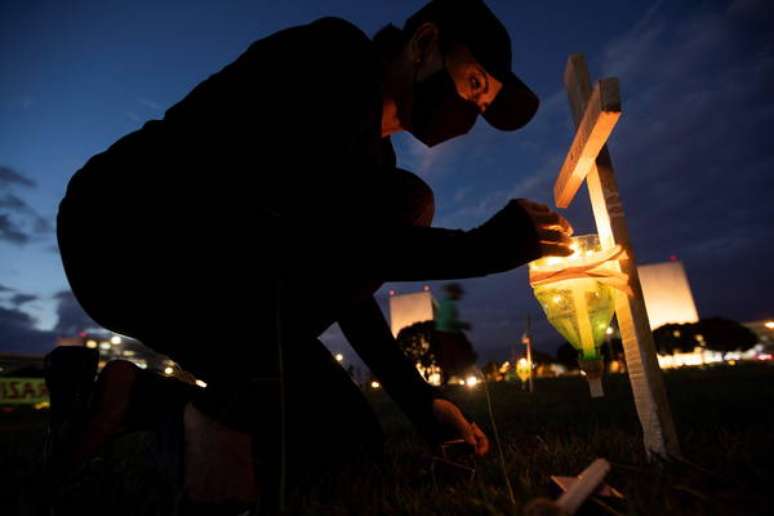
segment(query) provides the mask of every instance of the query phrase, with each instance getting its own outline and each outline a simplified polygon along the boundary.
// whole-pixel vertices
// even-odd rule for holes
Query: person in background
[[[450,376],[462,374],[475,365],[476,355],[472,345],[464,331],[471,331],[471,326],[468,322],[460,321],[457,303],[464,297],[464,291],[461,285],[455,282],[444,285],[443,289],[447,294],[438,304],[435,325],[435,345],[437,361],[441,369],[442,382],[443,386],[448,383]]]

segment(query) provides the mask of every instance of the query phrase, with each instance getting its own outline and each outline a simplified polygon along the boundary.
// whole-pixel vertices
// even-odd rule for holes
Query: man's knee
[[[395,173],[395,188],[394,199],[399,211],[399,218],[401,222],[421,226],[430,226],[435,212],[434,193],[428,184],[415,174],[398,168]]]

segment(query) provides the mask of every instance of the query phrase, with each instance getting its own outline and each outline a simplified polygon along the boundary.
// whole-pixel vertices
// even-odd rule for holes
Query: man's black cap
[[[503,83],[502,89],[483,114],[484,118],[495,128],[507,131],[519,129],[529,122],[537,111],[540,99],[511,71],[511,41],[507,30],[482,0],[433,0],[407,20],[406,26],[411,26],[413,20],[429,21],[437,24],[441,33],[441,37],[448,41],[465,45],[488,73]]]

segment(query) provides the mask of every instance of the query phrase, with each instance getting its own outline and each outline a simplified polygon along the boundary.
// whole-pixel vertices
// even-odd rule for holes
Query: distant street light
[[[117,345],[121,344],[122,340],[120,336],[116,335],[115,335],[110,339],[111,344]]]
[[[379,389],[381,386],[379,382],[377,381],[372,381],[370,385],[372,389]]]
[[[518,376],[522,383],[522,388],[524,388],[525,383],[529,380],[531,373],[531,365],[527,358],[521,358],[517,361],[516,368],[517,377]]]
[[[343,354],[339,353],[338,352],[335,356],[336,361],[339,362],[343,362],[344,358]]]

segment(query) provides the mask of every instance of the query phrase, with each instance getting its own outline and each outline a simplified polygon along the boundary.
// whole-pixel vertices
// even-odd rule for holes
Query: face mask
[[[462,98],[457,91],[455,84],[447,69],[444,61],[444,67],[419,83],[414,82],[414,98],[411,116],[411,134],[429,147],[467,133],[475,123],[480,110],[476,105]]]

